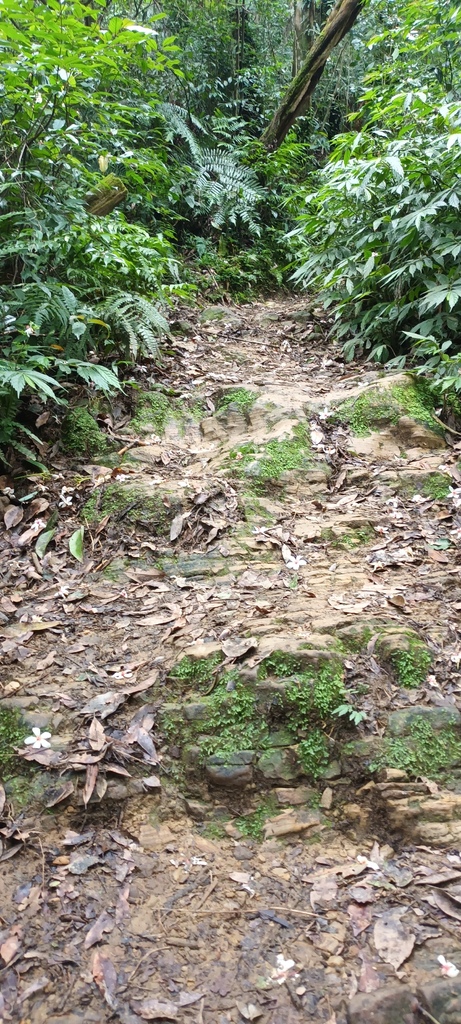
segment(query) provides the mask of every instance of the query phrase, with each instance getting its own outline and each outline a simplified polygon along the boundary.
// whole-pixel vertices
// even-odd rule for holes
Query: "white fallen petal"
[[[37,736],[33,735],[25,738],[24,743],[26,745],[35,744],[36,742],[36,737]]]
[[[41,730],[40,729],[39,727],[33,727],[32,729],[32,733],[38,738],[40,735]]]

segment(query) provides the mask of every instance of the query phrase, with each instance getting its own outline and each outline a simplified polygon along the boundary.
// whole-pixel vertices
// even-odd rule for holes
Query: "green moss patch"
[[[375,537],[375,532],[372,526],[370,525],[344,531],[341,535],[333,540],[333,547],[348,550],[354,550],[367,544],[373,541]]]
[[[264,838],[264,827],[267,819],[272,817],[280,811],[280,809],[275,798],[270,795],[263,799],[256,810],[234,819],[233,823],[244,837],[250,838],[259,842]]]
[[[310,731],[306,738],[299,743],[297,750],[299,761],[306,775],[316,780],[320,777],[327,767],[329,759],[328,744],[326,738],[320,729],[317,728]]]
[[[209,713],[206,723],[207,736],[201,741],[201,749],[203,756],[216,755],[225,756],[241,750],[253,750],[261,746],[268,732],[267,727],[261,715],[257,714],[255,694],[239,681],[231,693],[226,690],[227,677],[225,675],[209,700]]]
[[[313,466],[312,451],[310,440],[306,427],[302,424],[298,424],[294,429],[291,437],[283,440],[271,440],[264,446],[258,446],[252,443],[248,443],[230,451],[227,464],[234,475],[241,478],[250,477],[258,484],[263,493],[266,485],[279,480],[283,473]]]
[[[151,432],[160,436],[164,435],[167,423],[171,418],[183,425],[184,417],[180,404],[174,399],[158,389],[146,392],[139,392],[136,402],[136,410],[134,418],[130,421],[130,430],[136,433]]]
[[[13,766],[17,760],[15,752],[15,748],[23,746],[24,740],[30,731],[23,720],[20,711],[15,708],[4,707],[0,709],[0,773],[4,779],[12,774]]]
[[[379,658],[391,667],[398,685],[407,688],[417,688],[424,682],[432,662],[432,656],[422,640],[415,634],[408,631],[403,633],[391,632],[382,634],[376,643],[376,651]]]
[[[417,777],[421,776],[434,779],[446,775],[453,766],[461,763],[461,739],[453,727],[435,731],[427,720],[416,720],[411,726],[409,735],[401,738],[397,737],[384,741],[384,750],[377,760],[370,765],[371,771],[384,767],[392,767],[406,771],[410,775]]]
[[[407,381],[387,388],[372,387],[356,398],[351,398],[342,403],[331,419],[346,422],[354,435],[365,436],[388,425],[397,423],[400,418],[408,416],[432,429],[437,434],[441,434],[441,428],[433,416],[435,404],[433,395],[424,380]]]
[[[201,691],[205,689],[211,684],[215,677],[217,668],[223,659],[223,654],[219,651],[215,651],[207,657],[199,658],[194,658],[187,655],[169,672],[168,679],[181,684],[183,689],[191,689]]]
[[[64,451],[78,457],[89,457],[93,458],[107,454],[110,448],[105,436],[98,426],[96,421],[86,408],[78,407],[68,413],[62,424],[61,443]]]
[[[443,500],[448,496],[451,484],[451,479],[447,476],[439,472],[435,472],[426,475],[422,484],[421,493],[425,496],[434,500]]]
[[[94,493],[82,509],[82,518],[90,524],[100,521],[107,515],[123,518],[124,522],[132,525],[139,524],[146,525],[154,536],[162,536],[169,533],[171,520],[181,507],[179,500],[169,496],[164,501],[159,493],[146,494],[146,492],[133,486],[125,486],[121,484],[112,483],[103,491]]]
[[[218,412],[226,410],[230,407],[234,407],[246,417],[258,396],[255,392],[250,391],[242,387],[238,387],[231,389],[218,399],[216,406],[216,411]]]

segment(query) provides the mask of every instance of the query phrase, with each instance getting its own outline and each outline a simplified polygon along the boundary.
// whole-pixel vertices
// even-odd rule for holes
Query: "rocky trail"
[[[130,397],[93,407],[98,422],[76,403],[63,425],[63,446],[48,414],[36,408],[44,439],[39,456],[51,473],[1,478],[0,711],[1,826],[0,933],[0,1021],[63,1024],[176,1020],[185,1024],[295,1024],[306,1021],[329,1024],[458,1024],[461,1020],[461,739],[460,543],[461,539],[461,435],[443,422],[422,379],[344,362],[328,340],[324,314],[303,300],[284,299],[189,312],[171,324],[170,346],[161,366],[140,369]]]

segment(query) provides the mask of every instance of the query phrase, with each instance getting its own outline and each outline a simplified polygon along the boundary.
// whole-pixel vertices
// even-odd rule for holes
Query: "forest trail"
[[[307,302],[280,297],[267,302],[190,312],[172,324],[171,346],[159,372],[140,374],[137,410],[131,421],[115,406],[104,422],[118,459],[70,461],[53,450],[50,485],[29,481],[35,500],[60,509],[60,523],[47,551],[33,550],[44,509],[19,519],[17,498],[5,480],[2,513],[6,516],[0,554],[5,583],[0,623],[3,658],[2,737],[19,709],[28,728],[51,732],[51,746],[42,749],[20,746],[4,762],[3,876],[0,882],[2,981],[0,1020],[53,1024],[174,1019],[189,1024],[264,1024],[452,1021],[461,1019],[460,981],[441,976],[439,954],[461,967],[460,915],[461,842],[460,583],[461,437],[443,427],[424,390],[409,376],[344,363],[327,338],[325,315]],[[66,542],[84,522],[84,562],[70,559]]]

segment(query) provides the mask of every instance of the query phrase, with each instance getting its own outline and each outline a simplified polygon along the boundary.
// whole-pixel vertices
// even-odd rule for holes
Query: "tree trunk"
[[[277,149],[298,117],[302,115],[308,107],[310,97],[322,75],[328,58],[333,50],[349,31],[352,27],[364,6],[365,0],[338,0],[314,44],[311,48],[299,72],[289,86],[272,120],[262,135],[261,140],[268,150]]]

